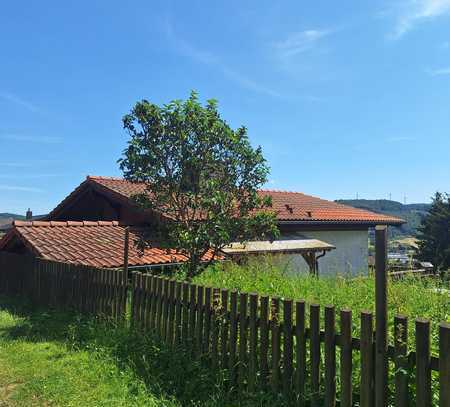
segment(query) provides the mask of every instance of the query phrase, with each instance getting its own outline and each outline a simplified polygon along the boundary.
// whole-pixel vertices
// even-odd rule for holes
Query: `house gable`
[[[129,198],[125,199],[118,194],[94,182],[89,178],[79,186],[48,215],[45,220],[52,221],[118,221],[123,224],[147,226],[154,224],[154,217],[152,213],[148,211],[144,211],[136,206]]]

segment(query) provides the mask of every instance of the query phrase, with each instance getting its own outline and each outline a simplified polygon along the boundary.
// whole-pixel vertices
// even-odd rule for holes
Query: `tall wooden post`
[[[126,311],[127,295],[127,291],[126,293],[128,282],[128,278],[129,278],[128,274],[129,252],[129,227],[125,227],[124,249],[123,268],[122,277],[123,281],[122,282],[125,292],[124,297],[124,311]]]
[[[129,247],[129,227],[126,227],[125,230],[124,248],[123,265],[124,276],[127,280],[128,276],[128,267]]]
[[[385,407],[387,404],[387,315],[387,226],[377,226],[375,232],[375,283],[376,305],[376,336],[375,359],[375,407]]]

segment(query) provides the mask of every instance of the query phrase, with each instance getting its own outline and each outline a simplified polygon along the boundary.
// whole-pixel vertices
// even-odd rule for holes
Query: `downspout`
[[[318,278],[319,276],[319,267],[318,260],[326,255],[326,250],[323,250],[322,254],[318,255],[315,259],[316,263],[316,272]]]

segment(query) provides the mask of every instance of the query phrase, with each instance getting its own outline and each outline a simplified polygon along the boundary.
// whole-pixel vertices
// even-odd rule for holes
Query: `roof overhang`
[[[303,239],[293,239],[269,241],[251,241],[243,243],[236,242],[222,249],[223,252],[229,255],[254,254],[288,254],[323,251],[329,251],[335,249],[335,246],[317,239],[311,239],[305,238]]]
[[[349,226],[353,225],[357,226],[374,227],[379,225],[394,226],[400,226],[406,223],[406,221],[400,219],[397,221],[382,221],[384,222],[376,221],[364,221],[342,220],[323,220],[319,221],[315,220],[279,220],[276,222],[280,225],[300,225],[307,226],[314,225],[312,226],[341,225]]]

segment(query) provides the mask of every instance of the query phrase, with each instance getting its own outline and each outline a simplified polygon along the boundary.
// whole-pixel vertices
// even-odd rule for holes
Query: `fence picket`
[[[150,309],[150,320],[149,324],[150,328],[153,332],[156,330],[157,310],[158,304],[158,291],[159,281],[160,281],[157,277],[153,276],[151,276],[151,287],[152,295]]]
[[[232,387],[235,385],[237,379],[236,368],[236,356],[237,332],[237,291],[231,291],[230,298],[230,344],[229,361],[229,365],[230,383]]]
[[[341,349],[340,371],[341,381],[341,407],[352,407],[352,314],[351,310],[343,309],[340,313],[340,327]]]
[[[430,357],[430,324],[428,320],[418,318],[415,323],[416,331],[416,403],[417,407],[431,407],[431,380]]]
[[[279,298],[271,298],[271,343],[272,347],[271,349],[272,353],[271,358],[272,362],[271,371],[271,383],[272,389],[275,393],[279,393],[280,381],[280,337],[279,314],[280,302]]]
[[[161,278],[157,278],[157,290],[156,311],[156,319],[155,332],[159,335],[161,334],[162,320],[163,298],[163,279]]]
[[[160,336],[165,342],[167,335],[167,328],[168,322],[167,318],[169,307],[169,281],[166,277],[163,280],[162,297],[163,295],[162,314],[162,322],[161,327]]]
[[[239,316],[240,314],[239,323],[239,385],[243,391],[245,387],[247,376],[247,339],[248,335],[247,328],[248,328],[247,321],[247,316],[248,294],[242,292],[239,297]]]
[[[181,337],[181,327],[182,307],[182,303],[181,305],[182,297],[182,286],[181,282],[176,281],[175,294],[175,324],[174,343],[177,347],[180,343]]]
[[[257,341],[258,337],[257,324],[257,318],[258,296],[255,294],[250,294],[249,299],[250,303],[249,305],[250,309],[249,318],[249,362],[248,371],[249,380],[248,382],[249,386],[249,390],[252,394],[254,392],[256,387],[257,373]]]
[[[311,403],[312,407],[320,407],[320,306],[317,304],[310,304],[310,348],[311,370]]]
[[[373,332],[373,317],[372,313],[366,311],[361,313],[361,336],[360,347],[361,359],[360,400],[361,407],[373,407],[374,403],[374,355]]]
[[[175,306],[175,281],[170,279],[169,284],[169,296],[168,300],[169,302],[168,319],[168,323],[166,331],[166,341],[169,345],[173,345],[174,341],[174,328]]]
[[[397,315],[394,318],[394,340],[395,354],[394,358],[395,370],[395,407],[408,407],[408,374],[407,370],[408,366],[407,353],[408,346],[407,342],[408,328],[408,321],[405,316]]]
[[[269,364],[268,360],[269,340],[269,297],[265,296],[261,296],[260,299],[259,317],[260,323],[260,342],[259,357],[260,361],[261,383],[261,387],[263,388],[267,386],[269,375]]]
[[[326,306],[324,313],[325,326],[324,335],[325,370],[325,392],[324,407],[335,407],[336,403],[336,353],[335,338],[336,334],[335,329],[335,308],[332,306]]]
[[[202,355],[203,345],[203,339],[204,317],[204,286],[197,286],[197,313],[196,336],[196,351],[198,355]]]
[[[212,317],[211,340],[211,360],[213,369],[216,370],[218,367],[219,362],[218,357],[219,357],[218,352],[218,348],[219,322],[221,313],[219,301],[220,290],[216,288],[213,291],[213,308]]]
[[[297,399],[300,406],[305,405],[305,393],[306,371],[306,343],[305,320],[305,301],[298,301],[295,303],[296,311],[296,325],[295,329],[296,343],[296,366],[295,387]]]
[[[221,305],[222,317],[220,338],[221,350],[220,348],[221,358],[221,369],[228,369],[228,343],[229,321],[228,302],[229,294],[228,290],[222,289],[221,292]]]
[[[192,284],[190,286],[189,309],[189,314],[188,333],[189,341],[192,349],[195,349],[195,337],[196,329],[195,331],[196,321],[197,304],[196,301],[196,285]]]
[[[440,387],[439,400],[439,406],[442,407],[450,406],[450,324],[448,323],[442,322],[439,327],[439,383]]]
[[[182,342],[185,346],[186,345],[188,341],[188,322],[189,308],[188,310],[189,302],[189,284],[184,282],[183,284],[182,282],[182,325],[181,334]]]
[[[211,303],[212,289],[209,287],[205,287],[205,301],[204,324],[204,334],[202,346],[202,354],[207,355],[210,349],[211,327],[212,310]]]

